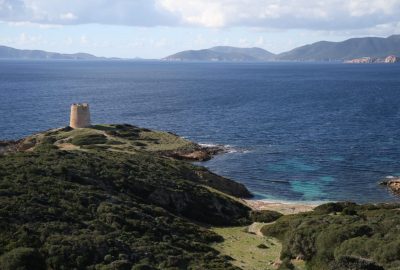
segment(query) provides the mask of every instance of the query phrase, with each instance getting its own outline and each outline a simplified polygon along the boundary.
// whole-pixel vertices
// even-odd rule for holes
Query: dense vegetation
[[[107,143],[107,139],[105,135],[101,134],[91,134],[87,135],[81,135],[75,136],[72,140],[71,138],[71,143],[78,146],[87,145],[99,144],[103,144]]]
[[[298,258],[306,260],[308,269],[317,270],[323,269],[342,270],[352,269],[357,270],[367,270],[400,269],[400,205],[394,204],[366,205],[357,205],[353,203],[331,203],[317,207],[314,212],[285,216],[279,218],[275,224],[263,226],[262,231],[265,235],[276,237],[283,242],[283,249],[281,253],[282,264],[280,269],[292,269],[291,259]]]
[[[255,222],[259,222],[268,223],[272,222],[284,215],[280,213],[275,211],[269,210],[256,210],[258,211],[253,211],[250,213],[250,217],[251,221]]]
[[[109,142],[108,136],[85,134],[78,134],[72,139],[64,134],[76,132],[68,129],[39,135],[24,142],[29,150],[0,156],[0,270],[71,269],[237,269],[211,247],[209,243],[222,241],[222,237],[192,222],[214,225],[236,225],[249,223],[249,209],[234,198],[205,185],[203,178],[199,177],[199,172],[207,173],[205,169],[194,167],[188,163],[158,156],[135,148],[134,152],[110,151],[103,148],[60,150],[62,143],[74,143],[84,146]]]
[[[276,244],[267,243],[261,238],[256,245],[251,245],[254,252],[244,257],[239,245],[218,244],[223,238],[207,228],[211,225],[222,226],[242,226],[253,222],[276,222],[265,226],[261,230],[263,234],[278,238],[282,243],[280,269],[293,269],[294,258],[305,260],[309,270],[365,270],[400,269],[400,205],[391,204],[371,205],[357,205],[353,203],[332,203],[319,206],[312,212],[286,216],[272,211],[252,211],[233,196],[248,196],[249,192],[244,186],[212,173],[205,169],[169,157],[171,152],[198,150],[198,145],[167,132],[157,132],[128,125],[99,125],[91,128],[75,130],[70,128],[57,129],[34,135],[17,142],[0,144],[0,270],[91,269],[95,270],[196,269],[238,269],[230,263],[241,267],[250,262],[261,266],[264,262],[259,258],[268,252],[265,260],[272,263],[274,257],[270,251],[278,252]],[[237,258],[249,258],[248,262],[232,261],[232,254]],[[230,240],[251,244],[235,236]],[[214,231],[225,232],[223,227]]]

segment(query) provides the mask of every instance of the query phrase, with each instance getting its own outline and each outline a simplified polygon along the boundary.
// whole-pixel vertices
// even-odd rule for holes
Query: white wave
[[[205,147],[211,147],[209,148],[215,147],[219,147],[224,149],[226,153],[230,154],[233,153],[244,153],[244,154],[252,152],[251,150],[242,148],[227,144],[227,145],[218,144],[208,143],[199,143],[200,146]]]
[[[208,143],[199,143],[200,146],[209,148],[214,147],[226,147],[223,145]]]

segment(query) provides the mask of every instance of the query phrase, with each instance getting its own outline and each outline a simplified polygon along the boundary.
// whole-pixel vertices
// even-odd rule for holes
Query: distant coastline
[[[157,61],[157,60],[174,62],[178,61],[197,62],[334,62],[357,63],[392,63],[399,62],[400,52],[400,35],[393,35],[386,38],[376,37],[353,38],[339,42],[320,41],[295,48],[289,51],[276,54],[268,51],[262,48],[255,47],[249,48],[241,48],[229,46],[218,46],[206,49],[181,51],[160,59],[146,59],[137,57],[131,58],[107,57],[101,57],[86,53],[66,53],[50,52],[42,50],[30,50],[20,49],[4,46],[0,46],[0,60],[9,60],[13,59],[28,60],[120,60],[143,61]]]
[[[335,42],[321,41],[298,47],[286,52],[275,54],[264,49],[255,47],[251,48],[240,48],[228,46],[219,46],[206,49],[182,51],[161,59],[167,61],[199,61],[222,62],[280,62],[284,61],[293,62],[344,62],[353,61],[354,63],[359,59],[368,59],[369,62],[393,63],[399,61],[400,51],[400,35],[393,35],[386,38],[374,37],[354,38],[339,42]]]

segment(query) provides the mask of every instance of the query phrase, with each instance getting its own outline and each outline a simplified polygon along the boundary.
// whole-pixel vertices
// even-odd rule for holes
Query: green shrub
[[[84,146],[80,146],[84,149],[94,150],[98,150],[100,151],[110,149],[110,146],[108,145],[82,145]]]
[[[140,142],[134,142],[133,144],[136,146],[147,146],[147,144]]]
[[[44,260],[38,251],[32,248],[19,247],[12,250],[7,253],[3,254],[0,258],[0,269],[5,270],[46,270],[46,265]]]
[[[355,257],[346,256],[342,256],[336,261],[330,264],[330,269],[333,270],[350,270],[348,269],[355,270],[384,270],[384,268],[383,267],[378,265],[372,261],[361,258]]]
[[[122,145],[126,143],[120,141],[114,140],[110,140],[106,142],[108,143],[106,144],[111,145]]]
[[[262,249],[268,249],[269,247],[264,244],[260,244],[256,246],[259,248]]]
[[[142,264],[137,264],[132,267],[131,270],[155,270],[155,268],[147,264],[146,264],[140,263]]]
[[[260,222],[269,223],[274,221],[284,215],[280,213],[275,211],[267,210],[258,210],[256,211],[251,211],[250,215],[250,219],[254,222]]]
[[[352,202],[339,202],[335,203],[328,203],[317,206],[314,210],[314,212],[321,214],[327,214],[339,212],[342,212],[344,208],[352,207],[356,206],[356,204]]]
[[[58,147],[52,144],[43,143],[45,144],[40,144],[35,147],[34,150],[40,152],[50,152],[50,151],[58,149]]]
[[[105,135],[101,134],[90,134],[88,135],[78,135],[74,137],[71,141],[72,144],[79,146],[85,145],[100,144],[104,144],[107,142],[107,138]]]
[[[284,258],[286,259],[283,259],[280,265],[279,266],[278,270],[294,270],[295,268],[291,262],[291,261],[292,260]]]
[[[276,237],[283,242],[283,246],[280,258],[288,260],[299,257],[307,261],[307,265],[309,270],[330,269],[383,269],[395,270],[400,269],[400,227],[400,212],[397,204],[367,205],[358,205],[351,203],[334,203],[320,206],[318,211],[281,217],[275,223],[264,226],[261,230],[263,234]]]

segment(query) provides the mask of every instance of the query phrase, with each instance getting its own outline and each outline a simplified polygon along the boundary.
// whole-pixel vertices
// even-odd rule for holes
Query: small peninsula
[[[157,131],[128,124],[110,124],[92,125],[88,103],[71,105],[70,126],[48,130],[14,141],[0,141],[0,270],[26,269],[33,270],[68,269],[113,270],[154,270],[158,269],[179,270],[223,269],[238,270],[278,269],[345,270],[396,270],[400,265],[400,203],[359,205],[349,202],[330,203],[317,206],[273,204],[251,200],[252,194],[244,185],[213,173],[203,167],[194,165],[188,161],[208,159],[223,149],[207,148],[169,132]]]
[[[398,250],[400,217],[399,204],[359,205],[352,203],[332,203],[316,207],[314,211],[289,215],[283,215],[271,210],[253,210],[240,198],[248,198],[252,195],[243,185],[212,173],[203,167],[195,166],[181,159],[194,151],[204,151],[199,145],[168,132],[156,131],[127,124],[115,125],[94,125],[84,128],[63,127],[32,135],[17,141],[0,142],[0,242],[0,269],[128,269],[256,269],[261,264],[267,269],[307,269],[340,269],[391,269],[396,269],[400,262]]]

